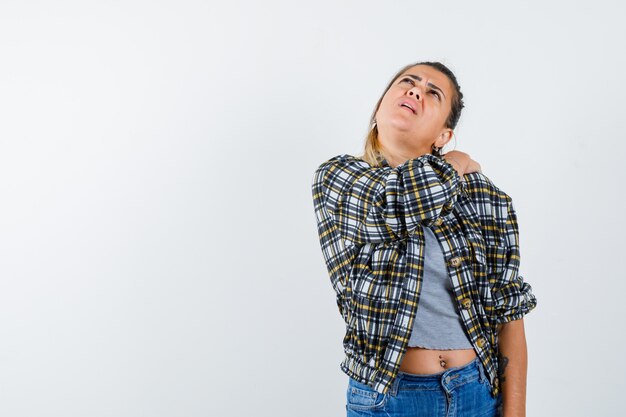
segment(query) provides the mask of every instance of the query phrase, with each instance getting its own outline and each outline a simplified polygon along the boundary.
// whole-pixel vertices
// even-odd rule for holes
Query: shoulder
[[[489,178],[484,174],[480,172],[474,172],[463,175],[466,186],[465,188],[467,193],[472,197],[482,200],[490,201],[496,203],[507,203],[513,200],[512,198],[500,188]]]
[[[495,184],[491,179],[481,172],[474,172],[464,175],[465,187],[465,193],[477,211],[482,220],[488,223],[494,222],[497,229],[504,230],[511,210],[513,202],[512,197]]]
[[[316,171],[322,171],[336,168],[341,167],[348,167],[369,168],[371,167],[366,161],[355,156],[348,154],[343,153],[332,157],[324,161],[318,165]]]
[[[350,182],[365,174],[374,177],[381,175],[386,171],[385,168],[375,169],[366,161],[358,157],[344,153],[332,157],[319,164],[315,170],[313,183],[330,185],[328,183],[342,182],[340,183]]]

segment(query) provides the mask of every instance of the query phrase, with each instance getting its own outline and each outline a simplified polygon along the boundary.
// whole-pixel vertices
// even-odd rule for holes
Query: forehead
[[[402,73],[398,78],[405,75],[410,74],[416,75],[422,78],[422,81],[426,80],[426,81],[431,83],[435,85],[443,90],[445,94],[449,96],[448,93],[453,91],[452,83],[450,81],[447,76],[438,70],[430,66],[426,65],[418,65],[410,68]]]

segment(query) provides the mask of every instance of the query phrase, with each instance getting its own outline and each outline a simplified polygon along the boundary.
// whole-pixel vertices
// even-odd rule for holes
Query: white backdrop
[[[339,369],[344,331],[317,239],[310,187],[313,171],[321,162],[340,153],[357,154],[361,150],[371,111],[391,76],[405,64],[423,60],[441,61],[455,71],[466,101],[455,139],[445,148],[466,151],[481,164],[484,173],[514,199],[520,227],[522,274],[532,286],[539,306],[525,318],[529,354],[527,408],[529,416],[610,416],[621,406],[625,366],[623,321],[625,285],[624,258],[624,87],[626,33],[621,2],[526,1],[522,2],[341,2],[65,1],[2,1],[0,9],[0,415],[9,417],[264,416],[344,416],[347,378]]]

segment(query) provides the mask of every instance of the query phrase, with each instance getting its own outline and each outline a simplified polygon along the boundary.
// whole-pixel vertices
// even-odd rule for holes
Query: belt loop
[[[481,383],[484,383],[487,379],[486,371],[485,370],[481,360],[480,361],[480,357],[477,357],[477,365],[479,369],[479,379]]]
[[[397,394],[400,381],[402,377],[400,373],[398,373],[391,386],[388,392],[392,397],[395,397]]]

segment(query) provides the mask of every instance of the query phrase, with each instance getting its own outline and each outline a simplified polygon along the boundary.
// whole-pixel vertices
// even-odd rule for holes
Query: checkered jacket
[[[344,373],[382,393],[387,392],[397,374],[410,337],[419,300],[424,268],[424,238],[422,226],[431,228],[441,245],[461,318],[468,336],[488,374],[493,397],[499,392],[498,363],[498,341],[496,325],[521,318],[536,306],[536,300],[531,287],[518,272],[520,262],[518,224],[512,199],[497,187],[481,172],[468,173],[462,179],[453,167],[442,158],[427,154],[409,160],[392,169],[385,160],[382,167],[373,167],[363,160],[347,154],[341,154],[322,163],[315,171],[312,182],[312,193],[321,249],[336,297],[338,309],[346,324],[346,332],[343,341],[345,357],[339,366]]]

